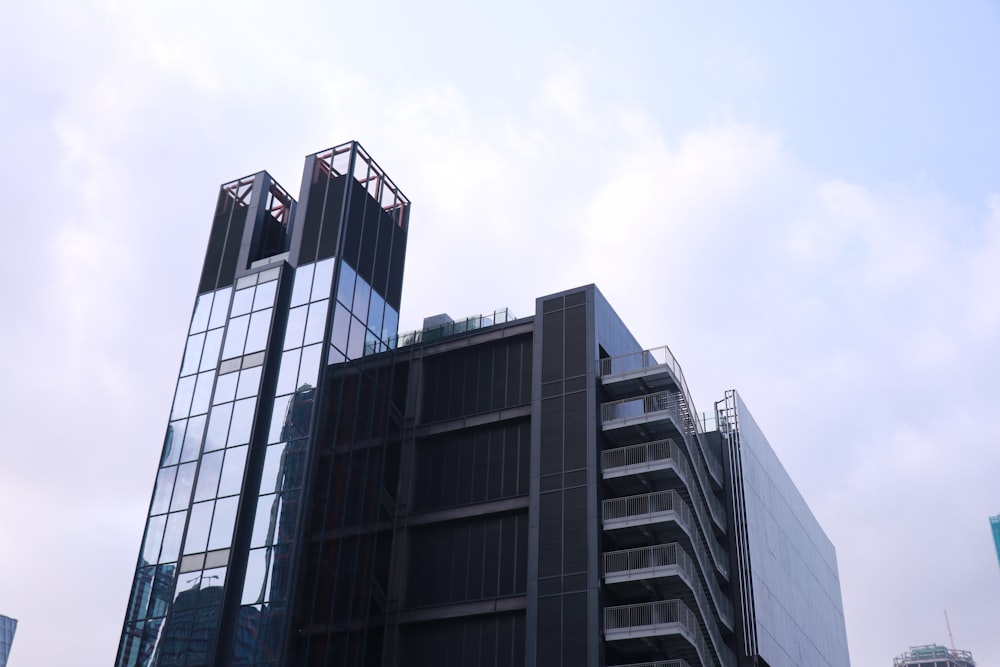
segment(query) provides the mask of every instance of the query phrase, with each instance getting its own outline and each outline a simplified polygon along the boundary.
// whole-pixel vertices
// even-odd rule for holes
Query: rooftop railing
[[[464,319],[447,323],[437,326],[400,334],[393,339],[390,347],[401,347],[423,342],[428,342],[457,334],[464,333],[512,321],[517,319],[508,308],[494,310],[492,314],[470,316]]]

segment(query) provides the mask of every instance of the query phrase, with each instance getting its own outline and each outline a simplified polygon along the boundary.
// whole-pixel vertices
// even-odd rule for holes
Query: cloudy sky
[[[884,667],[911,645],[949,642],[943,612],[948,611],[957,647],[971,651],[983,667],[1000,663],[1000,575],[986,517],[1000,512],[997,380],[1000,363],[1000,8],[995,2],[895,0],[823,3],[768,2],[474,3],[302,2],[4,1],[4,35],[0,48],[0,185],[4,242],[0,283],[0,612],[20,619],[10,667],[112,665],[218,184],[265,168],[296,194],[304,155],[356,137],[414,201],[401,328],[413,329],[429,314],[467,315],[503,307],[530,315],[536,296],[594,281],[646,346],[669,345],[683,364],[699,410],[709,410],[728,388],[737,387],[837,548],[853,667]]]

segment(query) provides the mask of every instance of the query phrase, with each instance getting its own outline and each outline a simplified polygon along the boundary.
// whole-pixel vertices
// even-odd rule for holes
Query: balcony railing
[[[692,478],[689,460],[693,462],[695,473],[701,486],[702,494],[713,517],[720,528],[725,529],[726,521],[724,509],[721,502],[712,492],[700,457],[689,457],[684,455],[676,443],[671,438],[606,450],[601,453],[602,461],[602,470],[607,478],[657,469],[672,463],[681,477]]]
[[[433,327],[401,334],[392,338],[389,347],[394,348],[402,347],[422,342],[427,342],[453,335],[473,331],[498,324],[514,321],[516,317],[507,308],[495,310],[492,314],[482,315],[475,315],[456,321],[449,322]]]
[[[612,583],[662,576],[664,568],[673,567],[686,579],[701,608],[708,608],[694,562],[680,544],[669,543],[609,552],[604,554],[604,564],[605,582]],[[733,628],[734,609],[731,601],[723,595],[712,576],[707,576],[706,580],[711,597],[720,616],[727,627]],[[717,645],[721,645],[721,638],[713,634],[713,640]]]
[[[670,634],[679,634],[685,637],[696,650],[702,664],[711,664],[707,648],[701,633],[697,618],[681,600],[667,600],[606,608],[604,617],[605,639],[612,640],[645,637]]]
[[[706,543],[712,555],[711,561],[715,564],[715,568],[725,576],[729,576],[728,566],[722,555],[721,547],[710,532],[706,532],[703,523],[701,536],[694,528],[695,524],[694,515],[690,508],[676,491],[668,490],[604,500],[602,504],[602,514],[605,530],[654,523],[666,518],[667,513],[673,513],[673,519],[689,537],[703,568],[706,572],[710,571],[709,559],[705,551]]]
[[[660,661],[637,663],[632,663],[625,665],[614,666],[617,667],[690,667],[689,663],[681,659],[675,659],[677,660]]]

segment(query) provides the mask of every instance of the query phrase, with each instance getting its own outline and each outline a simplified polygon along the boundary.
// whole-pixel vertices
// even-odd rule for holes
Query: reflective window
[[[242,446],[226,450],[224,467],[222,469],[222,473],[217,495],[221,497],[238,494],[241,489],[248,447]]]
[[[220,375],[216,384],[213,400],[213,404],[216,405],[234,400],[236,394],[237,384],[239,377],[239,373],[234,372]]]
[[[349,309],[353,306],[354,291],[356,276],[355,271],[345,262],[341,263],[339,282],[337,294],[337,299]]]
[[[187,512],[183,511],[173,513],[168,515],[162,545],[159,561],[161,563],[173,562],[177,560]]]
[[[172,586],[174,574],[174,567],[161,565],[156,570],[155,579],[153,583],[151,598],[148,613],[149,617],[165,616]]]
[[[202,373],[197,376],[197,380],[190,411],[190,415],[198,415],[207,412],[209,405],[214,379],[214,372],[211,371]]]
[[[314,267],[311,263],[310,265],[301,266],[296,269],[290,306],[293,307],[308,303],[309,299],[314,271]]]
[[[244,370],[239,373],[239,382],[236,397],[241,399],[255,396],[258,392],[262,370],[262,367],[258,366],[250,369]]]
[[[289,311],[283,348],[285,350],[301,346],[303,337],[308,306],[300,306]]]
[[[280,488],[280,475],[282,474],[283,462],[286,443],[278,443],[267,448],[260,486],[260,494],[272,493]]]
[[[194,475],[196,466],[195,462],[180,464],[177,469],[176,481],[170,507],[171,511],[186,509],[190,501]]]
[[[249,313],[252,307],[255,289],[254,287],[249,287],[244,289],[239,290],[234,293],[230,315],[231,318]]]
[[[208,453],[202,456],[194,498],[196,502],[210,499],[215,497],[222,469],[223,457],[224,453],[221,451]]]
[[[258,499],[251,542],[251,548],[274,544],[277,538],[276,533],[277,520],[280,515],[281,508],[279,495],[274,494],[262,496]]]
[[[245,350],[245,354],[248,354],[264,350],[266,348],[270,324],[272,309],[266,309],[252,314],[248,330]]]
[[[334,263],[333,257],[316,263],[311,300],[312,301],[329,298],[333,275]]]
[[[194,504],[191,510],[191,517],[189,521],[184,546],[184,554],[199,553],[205,551],[210,529],[214,503],[211,501]]]
[[[169,467],[160,470],[157,477],[150,514],[154,515],[166,513],[169,509],[170,499],[177,471],[177,467]]]
[[[249,554],[242,600],[242,604],[258,604],[271,601],[272,580],[275,564],[281,557],[287,555],[282,553],[286,548],[279,547],[275,548],[263,548],[252,550]]]
[[[255,399],[246,399],[238,401],[234,404],[232,420],[227,446],[241,445],[249,442],[253,423],[253,418],[255,407]]]
[[[223,329],[216,329],[209,332],[206,336],[204,350],[200,367],[201,371],[213,369],[218,365],[219,359],[219,354],[223,333]]]
[[[351,317],[350,334],[346,354],[348,359],[358,359],[363,355],[366,332],[365,326],[356,317]]]
[[[184,597],[193,596],[195,591],[199,588],[202,576],[202,571],[181,574],[178,578],[174,596],[175,603],[186,593],[190,594]],[[183,605],[186,607],[195,607],[194,602]]]
[[[308,319],[305,331],[304,344],[307,345],[322,341],[325,330],[327,312],[328,300],[323,300],[310,305]]]
[[[162,543],[167,517],[162,515],[150,518],[148,523],[141,556],[142,561],[149,564],[154,564],[158,562],[160,549]]]
[[[238,502],[238,497],[234,496],[217,500],[208,547],[211,550],[224,548],[230,546],[235,522]]]
[[[398,313],[391,305],[387,304],[386,305],[382,330],[382,337],[385,342],[389,343],[391,339],[398,334]]]
[[[281,394],[290,393],[295,390],[301,353],[301,349],[293,349],[283,353],[276,389],[276,394]]]
[[[208,329],[214,329],[223,326],[227,316],[231,292],[231,288],[227,287],[217,291],[215,297],[213,304]]]
[[[250,316],[244,315],[230,320],[227,330],[222,357],[225,359],[241,356],[244,348]]]
[[[322,344],[302,348],[302,357],[297,389],[301,390],[304,386],[315,387],[317,384],[317,377],[322,355]]]
[[[331,343],[337,347],[340,351],[346,351],[350,329],[350,321],[351,319],[349,311],[343,305],[337,304],[331,337]]]
[[[327,363],[331,365],[341,363],[346,360],[344,353],[339,350],[334,346],[330,345],[328,349],[328,358]]]
[[[294,394],[277,397],[274,402],[272,417],[269,430],[268,443],[278,442],[283,439],[282,435],[284,430],[286,421],[290,412],[290,408]]]
[[[205,336],[204,332],[187,337],[188,339],[182,364],[180,375],[185,376],[198,372]]]
[[[371,293],[371,297],[368,314],[367,327],[372,331],[381,334],[385,305],[384,299],[374,289]]]
[[[188,416],[192,397],[194,392],[196,376],[190,376],[179,379],[171,414],[171,420],[183,418]]]
[[[161,466],[173,465],[179,462],[184,435],[185,420],[173,422],[168,425],[164,443],[161,461]]]
[[[206,419],[204,415],[188,419],[186,430],[184,436],[184,444],[180,459],[183,462],[194,460],[200,454],[202,439],[204,434]]]
[[[253,310],[259,310],[273,306],[275,298],[277,285],[277,280],[258,285],[253,306]]]
[[[211,309],[213,294],[204,294],[197,297],[195,309],[193,316],[189,333],[197,333],[205,331],[207,327]]]
[[[369,300],[371,289],[367,282],[359,275],[356,282],[354,301],[352,312],[356,315],[362,317],[366,317],[368,312]]]
[[[225,447],[233,408],[233,403],[227,403],[213,407],[207,431],[204,451],[211,451]]]

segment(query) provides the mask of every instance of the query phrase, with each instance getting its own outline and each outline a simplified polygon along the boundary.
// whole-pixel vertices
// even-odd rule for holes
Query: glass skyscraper
[[[457,321],[443,315],[428,318],[422,331],[397,334],[410,202],[355,141],[307,157],[298,202],[263,172],[221,186],[116,661],[120,667],[295,666],[593,666],[676,667],[810,664],[843,667],[849,664],[834,550],[736,392],[730,392],[704,420],[695,410],[679,365],[667,348],[643,349],[593,285],[537,298],[534,314],[517,320],[505,310]]]
[[[17,625],[17,621],[15,619],[0,615],[0,667],[6,667]]]

